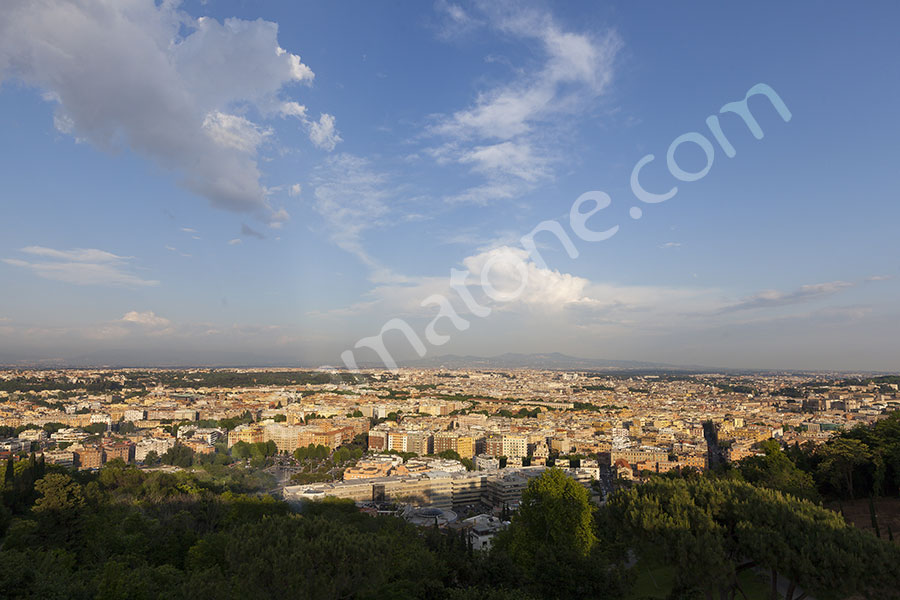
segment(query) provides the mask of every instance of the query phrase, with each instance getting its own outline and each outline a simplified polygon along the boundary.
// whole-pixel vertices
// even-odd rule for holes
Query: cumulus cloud
[[[523,327],[537,323],[546,324],[550,318],[560,328],[554,333],[562,335],[565,330],[574,335],[586,328],[621,326],[657,328],[674,326],[684,321],[684,314],[713,310],[716,306],[717,290],[668,286],[626,285],[609,282],[595,282],[580,276],[538,266],[523,248],[506,245],[482,250],[463,259],[461,264],[469,273],[466,283],[469,292],[477,302],[511,318],[518,318]],[[374,319],[434,317],[434,306],[423,306],[422,301],[436,294],[445,296],[462,316],[471,313],[445,277],[406,278],[400,282],[379,284],[368,292],[364,300],[351,306],[312,315],[344,318],[365,315],[367,323]]]
[[[492,288],[491,292],[504,303],[510,302],[549,307],[561,307],[568,303],[586,301],[585,291],[590,282],[584,278],[538,266],[530,258],[527,251],[521,248],[501,246],[477,254],[464,259],[463,264],[474,276],[480,287],[485,288],[485,283]]]
[[[318,147],[329,151],[333,150],[338,142],[342,141],[342,139],[335,129],[335,119],[331,114],[323,113],[318,121],[310,123],[310,140]]]
[[[291,186],[289,191],[290,195],[295,197],[300,195],[302,191],[302,187],[301,184],[297,183]]]
[[[21,252],[46,259],[41,261],[30,261],[14,258],[3,258],[3,262],[9,265],[24,268],[43,278],[80,285],[104,285],[130,287],[145,287],[158,285],[160,281],[144,279],[130,272],[132,257],[119,256],[109,252],[97,249],[58,250],[40,246],[29,246],[21,249]]]
[[[282,117],[296,117],[307,131],[310,140],[316,147],[331,152],[342,139],[335,128],[335,117],[327,113],[322,113],[317,121],[309,118],[307,108],[295,102],[285,102],[279,107],[279,112]]]
[[[44,91],[44,98],[56,105],[55,122],[59,130],[110,152],[126,148],[176,174],[183,187],[206,198],[216,207],[266,216],[272,212],[260,181],[258,151],[273,131],[251,120],[252,113],[264,116],[279,112],[273,108],[291,102],[296,113],[303,106],[280,97],[289,84],[312,82],[314,73],[300,58],[277,45],[278,24],[261,20],[194,18],[178,8],[178,1],[124,0],[96,2],[87,0],[10,0],[4,4],[4,17],[0,22],[0,81],[11,78]],[[328,148],[339,141],[332,117],[323,116],[316,124],[315,144]]]

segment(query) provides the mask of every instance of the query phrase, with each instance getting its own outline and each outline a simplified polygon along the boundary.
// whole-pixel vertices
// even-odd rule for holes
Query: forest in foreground
[[[852,597],[879,599],[900,597],[900,552],[891,523],[879,522],[875,498],[897,498],[900,487],[900,414],[871,425],[846,431],[823,445],[782,449],[775,441],[762,444],[762,454],[712,472],[672,473],[618,489],[602,507],[591,504],[587,490],[554,468],[531,481],[509,527],[498,536],[490,552],[474,551],[459,531],[415,527],[396,517],[370,517],[346,502],[310,503],[297,513],[280,500],[186,472],[147,471],[113,460],[95,474],[46,465],[34,456],[5,461],[0,516],[0,598],[196,599],[257,598],[426,598],[471,599],[555,598],[798,599],[837,600]],[[866,531],[848,524],[842,515],[842,504],[869,500],[872,524]],[[662,591],[645,585],[650,572],[666,573]]]

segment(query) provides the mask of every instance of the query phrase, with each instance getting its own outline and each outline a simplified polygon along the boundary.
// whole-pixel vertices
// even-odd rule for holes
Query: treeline
[[[792,590],[799,589],[824,599],[860,592],[871,598],[892,598],[900,587],[897,547],[846,525],[840,515],[806,501],[741,482],[709,477],[656,480],[615,493],[604,508],[590,504],[587,490],[555,468],[530,481],[510,527],[496,537],[491,551],[475,552],[469,540],[458,532],[410,526],[398,518],[363,516],[351,503],[329,502],[306,504],[300,514],[293,514],[287,505],[265,496],[239,494],[189,473],[146,472],[113,460],[96,474],[69,472],[27,460],[14,462],[4,484],[0,555],[0,598],[260,599],[282,597],[306,599],[353,598],[440,599],[635,598],[631,591],[642,575],[642,567],[630,568],[630,559],[676,567],[671,598],[731,598],[742,590],[742,573],[751,566],[761,567]]]
[[[821,495],[849,499],[883,496],[900,496],[900,410],[886,418],[869,425],[859,425],[835,436],[823,444],[817,446],[811,443],[787,448],[787,455],[798,468],[813,477]]]
[[[361,374],[341,373],[334,374],[317,371],[285,371],[271,372],[267,371],[249,372],[223,371],[203,371],[197,372],[167,371],[155,374],[160,384],[172,387],[194,389],[206,387],[288,386],[297,385],[354,384],[370,381],[370,376]]]
[[[870,425],[862,424],[834,436],[823,444],[806,443],[793,445],[783,449],[777,441],[772,440],[759,444],[763,455],[749,457],[726,469],[726,476],[742,478],[754,484],[816,501],[826,499],[849,500],[883,496],[900,497],[900,411]]]
[[[98,393],[120,391],[123,387],[121,383],[104,377],[82,381],[72,381],[68,378],[46,378],[16,377],[0,381],[0,391],[13,393],[18,392],[37,392],[49,390],[68,391],[81,390]]]

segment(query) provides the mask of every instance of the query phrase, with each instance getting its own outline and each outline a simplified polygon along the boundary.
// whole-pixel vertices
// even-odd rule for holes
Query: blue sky
[[[897,3],[759,3],[755,5],[603,3],[432,3],[154,2],[150,0],[14,2],[0,7],[0,203],[0,363],[83,364],[339,364],[341,353],[398,317],[421,337],[429,355],[556,351],[588,357],[749,368],[896,370],[900,364],[897,173],[900,88]],[[792,113],[786,123],[761,96],[749,101],[765,137],[756,140],[735,114],[719,116],[737,155],[727,158],[718,144],[707,175],[693,182],[676,181],[665,167],[672,140],[692,131],[713,139],[704,121],[760,82],[774,89]],[[523,253],[520,238],[546,219],[558,220],[572,237],[568,214],[576,197],[598,189],[613,201],[590,222],[597,229],[620,225],[616,235],[601,243],[575,239],[579,255],[572,259],[550,233],[537,236],[545,268]],[[528,269],[523,293],[511,301],[489,301],[476,279],[491,257],[512,257]],[[628,182],[635,164],[648,153],[657,158],[642,170],[643,186],[659,192],[678,184],[677,196],[656,205],[637,201]],[[420,304],[437,293],[470,325],[462,331],[445,318],[436,326],[446,343],[431,344],[423,332],[439,309]],[[488,317],[475,316],[449,287],[450,269],[468,269],[472,296],[493,310]],[[684,143],[675,155],[682,169],[699,172],[706,162],[699,147]],[[384,337],[397,359],[415,355],[395,331]],[[502,267],[491,272],[497,287],[516,283]],[[356,359],[374,362],[377,354],[362,348]],[[644,210],[638,221],[628,215],[634,205]]]

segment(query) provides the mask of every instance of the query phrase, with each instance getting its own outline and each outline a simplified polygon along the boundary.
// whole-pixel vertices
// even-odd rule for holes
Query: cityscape
[[[691,478],[724,469],[750,472],[750,465],[780,448],[803,448],[814,456],[847,432],[869,427],[886,418],[897,427],[900,404],[900,376],[820,373],[716,373],[507,369],[402,369],[393,372],[376,370],[353,373],[338,370],[242,369],[143,370],[139,369],[10,370],[0,376],[0,458],[22,466],[38,455],[42,464],[85,473],[138,469],[146,473],[184,473],[210,484],[227,485],[280,499],[302,513],[305,503],[347,501],[375,518],[400,518],[416,526],[460,532],[471,549],[488,553],[494,537],[506,530],[530,483],[550,471],[559,471],[581,488],[592,503],[602,506],[619,491],[664,475]],[[891,503],[860,512],[845,499],[839,509],[861,530],[900,530],[900,511]],[[812,476],[782,483],[793,493],[819,498]],[[853,498],[857,483],[846,488],[820,465],[826,490]]]
[[[900,254],[897,249],[900,76],[900,4],[890,0],[864,2],[638,3],[621,0],[474,0],[289,2],[285,0],[2,0],[0,18],[0,600],[900,600]]]

